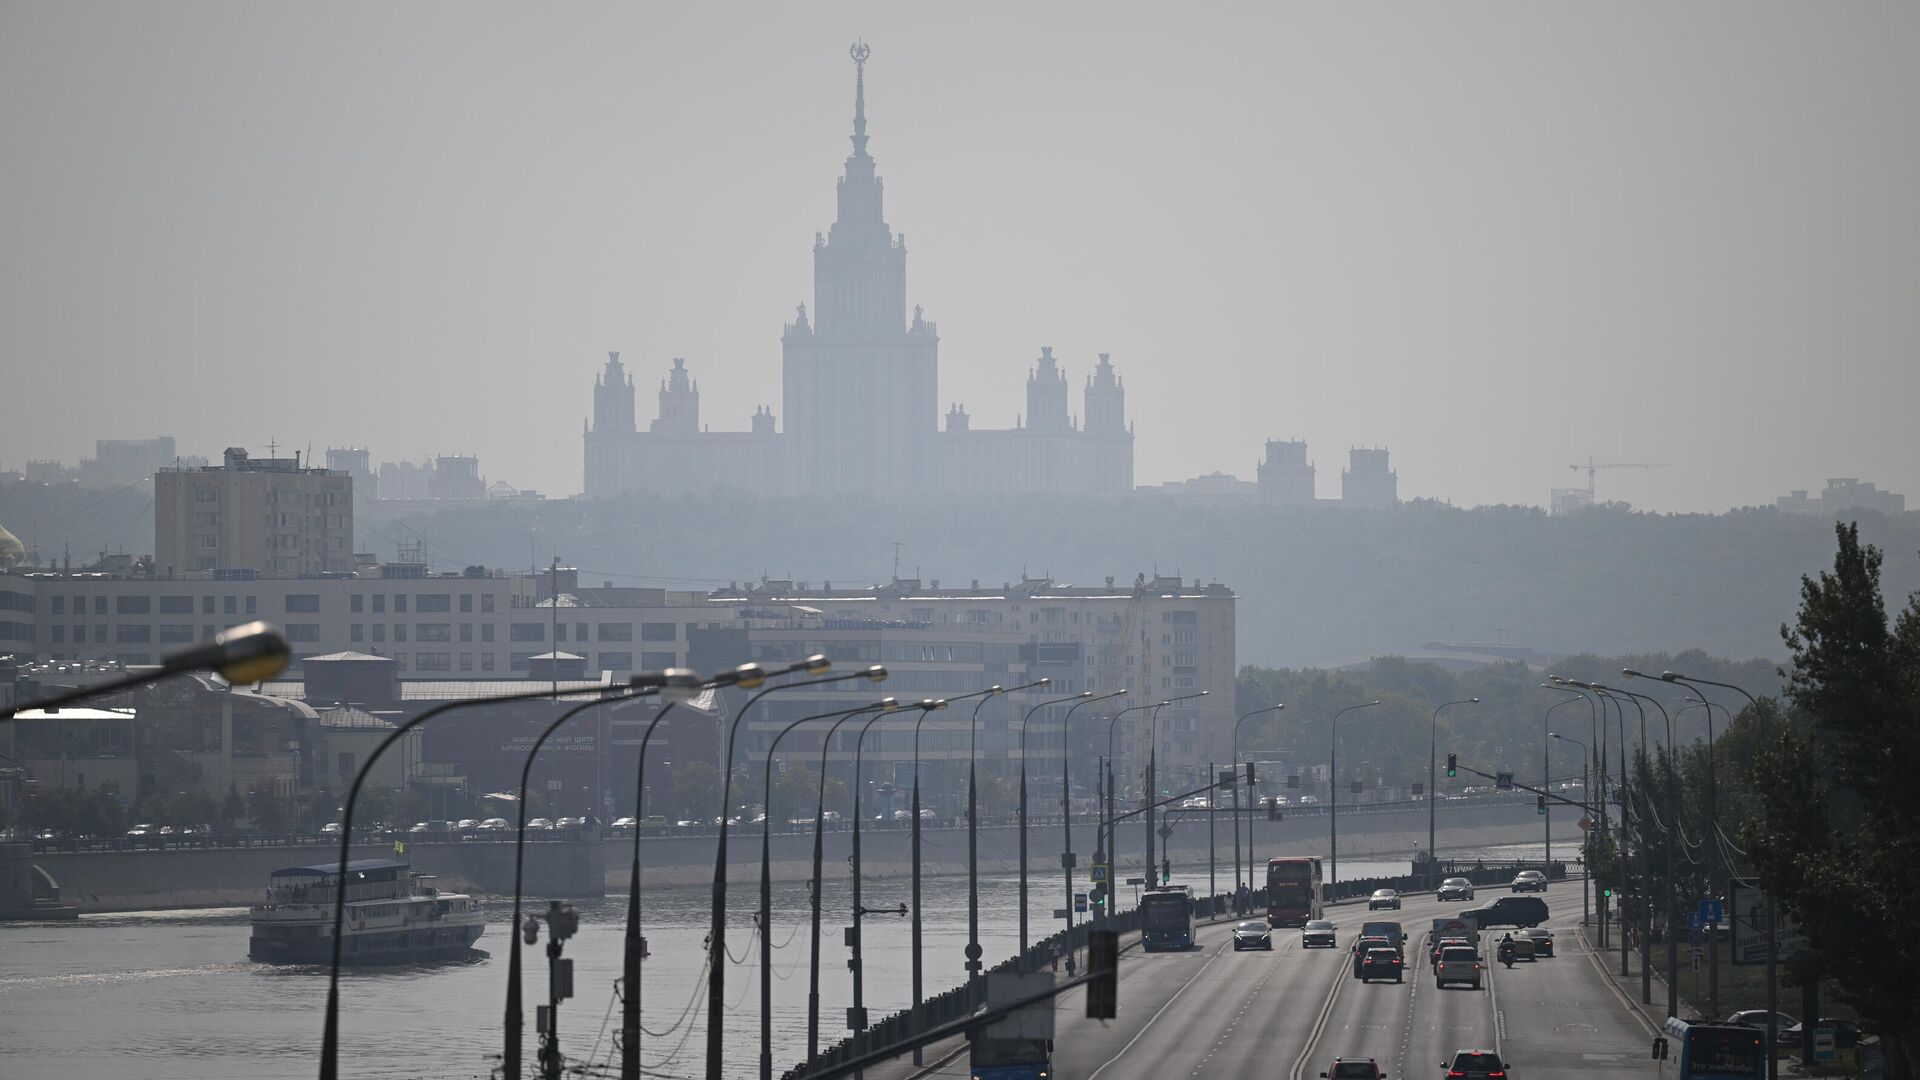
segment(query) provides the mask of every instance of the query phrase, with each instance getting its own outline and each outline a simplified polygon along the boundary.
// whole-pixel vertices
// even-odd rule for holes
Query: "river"
[[[326,988],[325,969],[260,965],[247,960],[247,912],[236,908],[87,916],[75,922],[0,924],[0,1077],[75,1078],[82,1080],[234,1080],[311,1075],[316,1066]],[[490,923],[478,946],[492,956],[461,964],[350,972],[342,978],[341,1077],[422,1078],[489,1077],[499,1063],[511,899],[489,901]],[[704,1061],[705,949],[711,895],[705,888],[647,890],[643,919],[651,953],[643,975],[643,1063],[649,1075],[698,1076]],[[625,897],[580,903],[581,929],[565,948],[576,964],[575,997],[561,1006],[560,1042],[570,1061],[618,1062],[611,1031],[619,1025],[612,988],[621,968]],[[808,894],[803,884],[774,889],[773,1018],[776,1075],[805,1055]],[[757,898],[748,889],[729,896],[726,1046],[730,1076],[752,1077],[758,1055],[759,959],[752,918]],[[945,876],[925,881],[924,988],[929,996],[961,983],[967,934],[966,880]],[[906,1005],[911,999],[908,919],[870,915],[866,921],[866,999],[875,1020]],[[842,1036],[852,986],[842,934],[850,904],[843,873],[824,888],[821,962],[821,1043],[827,1046]],[[980,939],[989,964],[1017,949],[1017,878],[982,878]],[[546,961],[543,944],[524,953],[525,1051],[530,1063],[535,1052],[534,1005],[546,1001]],[[1042,937],[1060,924],[1051,914],[1064,898],[1060,876],[1033,877],[1029,905],[1032,937]],[[898,878],[866,883],[862,900],[871,908],[907,901],[909,882]],[[1344,877],[1404,874],[1407,863],[1343,863]],[[1489,860],[1539,855],[1538,845],[1484,852]],[[1205,866],[1175,878],[1205,891]],[[1230,864],[1220,869],[1222,890],[1233,883]]]

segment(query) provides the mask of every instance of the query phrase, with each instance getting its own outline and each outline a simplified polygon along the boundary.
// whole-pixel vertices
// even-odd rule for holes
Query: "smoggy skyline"
[[[909,301],[940,322],[940,404],[963,403],[979,425],[1011,426],[1040,346],[1053,346],[1076,390],[1102,351],[1125,373],[1140,484],[1223,471],[1251,479],[1265,438],[1307,438],[1323,497],[1336,494],[1348,446],[1390,446],[1402,497],[1541,504],[1586,456],[1672,465],[1599,474],[1599,495],[1658,510],[1719,510],[1853,475],[1920,497],[1910,431],[1920,333],[1920,140],[1903,115],[1920,82],[1908,61],[1920,16],[1899,7],[1631,6],[1602,10],[1210,8],[1194,13],[843,5],[739,12],[443,5],[302,11],[230,5],[0,8],[0,124],[14,164],[0,179],[0,346],[8,421],[0,427],[0,465],[90,455],[93,439],[173,434],[184,452],[363,444],[380,460],[476,452],[488,477],[562,496],[581,489],[580,426],[604,352],[619,349],[640,386],[642,426],[672,356],[686,357],[713,429],[744,429],[756,404],[779,405],[780,327],[811,294],[811,236],[829,222],[853,106],[849,41],[868,41],[867,115],[892,227],[907,235]]]

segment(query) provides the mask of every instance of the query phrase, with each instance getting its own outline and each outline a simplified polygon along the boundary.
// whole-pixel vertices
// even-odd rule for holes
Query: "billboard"
[[[1768,954],[1766,896],[1757,886],[1734,879],[1730,884],[1728,895],[1731,900],[1728,913],[1731,948],[1731,962],[1736,965],[1758,965],[1767,963]],[[1804,936],[1790,915],[1776,902],[1777,939],[1780,957],[1784,958],[1792,955],[1804,946]]]

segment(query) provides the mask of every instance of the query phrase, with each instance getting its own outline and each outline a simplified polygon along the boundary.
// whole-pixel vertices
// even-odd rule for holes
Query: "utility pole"
[[[573,996],[573,961],[562,957],[563,943],[578,930],[578,915],[570,903],[553,899],[545,916],[549,929],[549,939],[546,951],[549,961],[549,1004],[538,1009],[537,1026],[541,1038],[539,1061],[543,1080],[560,1080],[563,1062],[558,1035],[558,1010],[560,1002]],[[537,943],[541,918],[530,914],[522,928],[525,942],[530,946]]]

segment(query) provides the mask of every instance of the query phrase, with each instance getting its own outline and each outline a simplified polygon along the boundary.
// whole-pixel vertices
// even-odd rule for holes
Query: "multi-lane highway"
[[[1654,1071],[1647,1050],[1650,1033],[1595,968],[1578,934],[1580,885],[1557,884],[1546,894],[1559,955],[1505,969],[1490,958],[1499,930],[1487,937],[1488,976],[1484,989],[1436,988],[1424,956],[1430,919],[1474,905],[1441,904],[1427,896],[1407,897],[1403,910],[1372,916],[1402,922],[1410,934],[1404,983],[1362,983],[1352,978],[1349,947],[1369,914],[1361,903],[1328,909],[1340,932],[1338,949],[1301,950],[1298,930],[1275,930],[1275,951],[1233,952],[1229,923],[1202,928],[1193,952],[1146,954],[1134,947],[1122,954],[1119,1019],[1104,1024],[1084,1019],[1084,998],[1077,992],[1061,996],[1056,1017],[1055,1076],[1079,1080],[1164,1080],[1169,1077],[1270,1077],[1276,1080],[1316,1080],[1336,1056],[1373,1058],[1393,1080],[1441,1080],[1454,1050],[1494,1047],[1509,1060],[1516,1080],[1540,1080]],[[965,1052],[931,1075],[966,1076]],[[1505,891],[1483,890],[1477,905]]]

